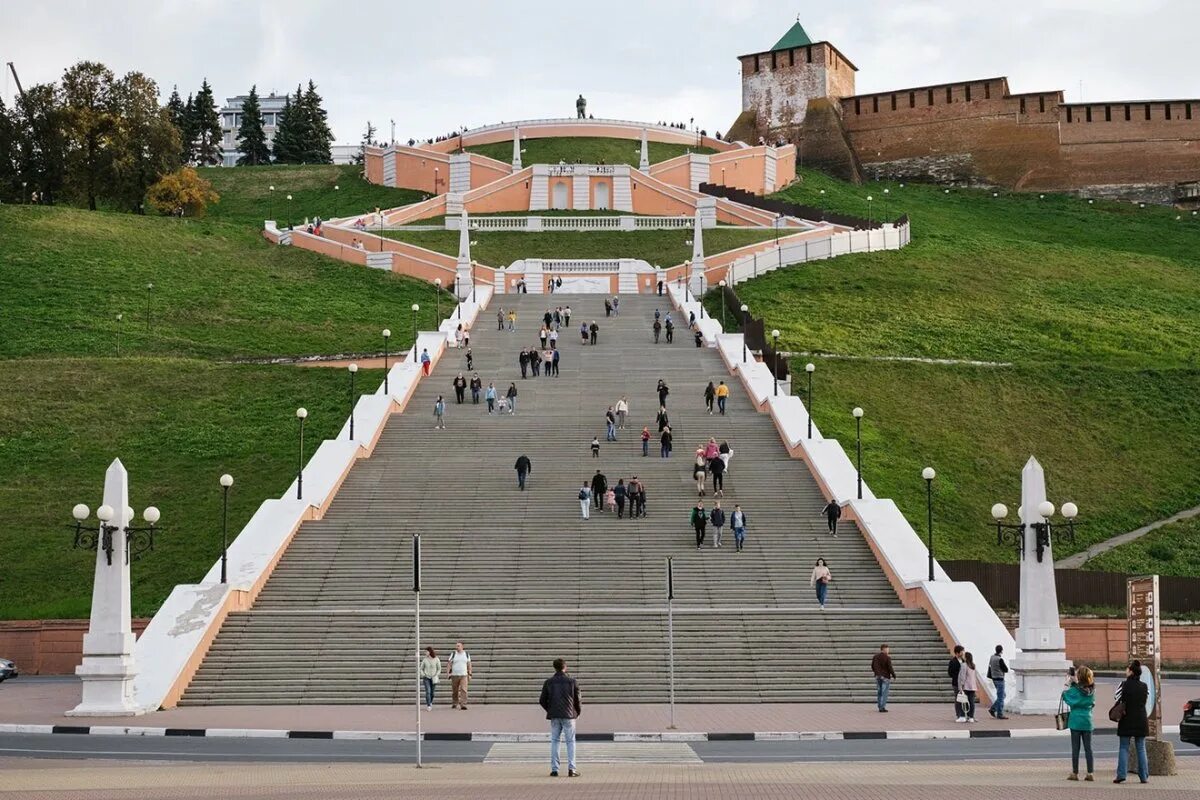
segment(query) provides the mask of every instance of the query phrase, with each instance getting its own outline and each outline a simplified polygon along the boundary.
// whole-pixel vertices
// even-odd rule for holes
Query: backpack
[[[578,499],[582,501],[588,499],[588,490],[581,488],[578,494]]]

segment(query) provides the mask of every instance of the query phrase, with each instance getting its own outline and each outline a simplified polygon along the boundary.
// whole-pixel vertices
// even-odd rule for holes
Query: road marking
[[[692,747],[686,743],[662,742],[578,742],[577,747],[577,760],[582,763],[650,763],[699,764],[703,763]],[[548,747],[543,743],[497,743],[492,746],[484,759],[484,763],[542,763],[548,760]],[[560,745],[560,753],[565,752],[565,745]]]

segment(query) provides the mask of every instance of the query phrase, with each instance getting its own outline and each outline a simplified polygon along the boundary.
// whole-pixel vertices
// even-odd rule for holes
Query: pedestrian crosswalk
[[[599,763],[699,764],[703,762],[693,748],[688,743],[666,742],[584,742],[577,742],[576,762],[581,765]],[[523,743],[495,743],[484,758],[484,763],[549,763],[549,742]],[[565,745],[560,744],[560,758],[565,766]]]

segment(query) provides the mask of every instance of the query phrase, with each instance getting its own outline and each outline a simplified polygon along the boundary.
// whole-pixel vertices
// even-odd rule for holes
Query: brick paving
[[[185,728],[244,728],[294,730],[340,730],[411,731],[415,729],[412,706],[229,706],[177,708],[129,718],[92,718],[66,717],[62,712],[79,702],[79,685],[71,681],[23,682],[19,679],[5,683],[0,691],[0,723],[79,725],[126,725]],[[693,704],[676,706],[676,726],[679,731],[709,732],[943,730],[957,727],[949,715],[949,697],[944,704],[892,704],[889,714],[879,714],[872,704],[821,703],[807,704]],[[428,732],[545,732],[546,724],[542,710],[532,703],[525,705],[473,705],[465,712],[439,708],[422,716],[422,728]],[[587,685],[583,687],[585,707],[578,732],[660,732],[669,729],[669,708],[662,704],[587,705]],[[1164,682],[1164,712],[1167,725],[1176,725],[1184,701],[1200,694],[1196,682],[1168,682]],[[1045,716],[1015,716],[1006,721],[993,720],[981,709],[975,729],[1053,729],[1052,718]],[[1101,680],[1100,698],[1110,696],[1112,679]],[[1097,725],[1107,725],[1097,713]]]
[[[1088,797],[1120,797],[1125,792],[1159,800],[1194,800],[1200,790],[1200,762],[1183,758],[1178,776],[1153,778],[1148,785],[1114,786],[1108,773],[1102,771],[1096,784],[1066,782],[1064,765],[1056,762],[941,762],[866,764],[847,763],[666,765],[580,765],[583,777],[551,779],[533,765],[440,765],[418,770],[410,766],[370,764],[178,764],[0,759],[0,797],[18,797],[24,800],[118,800],[156,798],[183,800],[220,798],[361,799],[415,797],[545,800],[562,797],[611,800],[625,798],[724,798],[848,800],[1042,800]]]

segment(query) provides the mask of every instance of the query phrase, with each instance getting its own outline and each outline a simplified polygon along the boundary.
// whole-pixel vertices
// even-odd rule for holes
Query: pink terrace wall
[[[505,211],[529,210],[532,174],[532,168],[526,168],[489,186],[467,193],[464,198],[464,205],[469,213],[485,213]]]
[[[648,174],[662,181],[679,187],[690,188],[690,178],[691,170],[689,157],[685,155],[652,165]]]
[[[368,182],[379,185],[383,184],[383,155],[381,150],[375,149],[367,149],[364,158],[365,175]]]
[[[396,172],[396,186],[420,190],[434,194],[441,194],[447,190],[450,170],[448,157],[442,154],[407,148],[399,148],[395,154]]]
[[[589,124],[585,121],[564,124],[560,121],[553,124],[519,123],[522,137],[530,138],[583,137],[616,138],[640,140],[642,130],[646,129],[648,141],[693,144],[695,135],[675,129],[663,129],[653,125],[642,126],[637,124],[621,125]],[[461,145],[467,147],[504,141],[511,142],[513,138],[513,129],[507,125],[484,131],[467,131],[463,137],[455,137],[431,144],[420,145],[421,149],[444,153],[456,152]],[[701,138],[701,146],[717,150],[727,150],[736,148],[734,144],[706,136]]]
[[[469,159],[471,167],[470,185],[472,189],[478,188],[513,174],[512,165],[476,154],[470,154]]]

